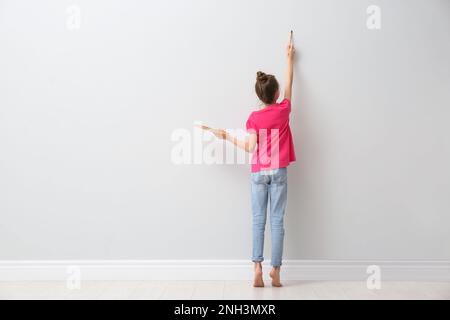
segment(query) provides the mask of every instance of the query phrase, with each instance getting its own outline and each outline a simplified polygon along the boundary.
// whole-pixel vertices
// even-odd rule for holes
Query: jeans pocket
[[[267,177],[259,172],[253,172],[255,173],[251,173],[251,182],[254,184],[266,184],[267,182]]]
[[[275,173],[272,178],[272,183],[279,184],[283,184],[287,183],[287,168],[279,168]]]

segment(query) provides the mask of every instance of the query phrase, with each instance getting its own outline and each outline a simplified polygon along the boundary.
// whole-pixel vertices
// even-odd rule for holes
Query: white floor
[[[253,288],[250,282],[244,281],[89,281],[81,282],[81,289],[68,289],[65,282],[59,281],[36,281],[30,282],[0,282],[0,299],[253,299],[257,300],[264,299],[441,299],[450,300],[450,282],[382,282],[380,290],[368,290],[365,282],[298,281],[285,281],[283,288],[272,288],[269,283],[265,288]]]

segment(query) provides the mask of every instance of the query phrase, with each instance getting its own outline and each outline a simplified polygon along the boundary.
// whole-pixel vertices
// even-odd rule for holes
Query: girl
[[[281,287],[280,276],[280,268],[282,264],[282,260],[284,233],[284,216],[287,199],[287,167],[295,158],[294,146],[289,124],[289,117],[291,109],[291,102],[293,75],[294,50],[291,31],[289,43],[287,47],[287,57],[288,63],[286,84],[283,101],[276,103],[280,95],[278,80],[273,76],[258,71],[255,87],[256,94],[263,103],[263,107],[259,110],[251,113],[246,124],[247,130],[250,134],[246,140],[242,141],[231,135],[222,129],[214,129],[204,126],[202,128],[210,131],[217,137],[228,141],[250,153],[257,149],[253,154],[251,176],[251,191],[253,222],[253,242],[252,259],[255,271],[254,282],[254,287],[264,287],[262,272],[264,234],[268,201],[270,198],[270,218],[272,246],[272,251],[270,276],[272,280],[272,286]]]

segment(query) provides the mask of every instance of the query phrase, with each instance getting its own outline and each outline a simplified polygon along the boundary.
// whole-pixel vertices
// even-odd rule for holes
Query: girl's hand
[[[227,133],[225,130],[221,129],[216,129],[209,127],[205,125],[198,125],[196,126],[206,131],[209,131],[213,133],[217,138],[222,139],[226,139],[227,137]]]
[[[224,141],[227,137],[227,132],[225,130],[221,129],[210,129],[211,132],[219,139],[224,139]]]
[[[292,30],[290,33],[289,42],[287,46],[286,53],[287,51],[287,57],[289,61],[293,61],[295,53],[295,49],[293,43],[293,38],[292,40],[293,34]]]
[[[295,49],[293,45],[294,44],[289,44],[287,48],[287,57],[289,61],[293,61],[295,53]]]

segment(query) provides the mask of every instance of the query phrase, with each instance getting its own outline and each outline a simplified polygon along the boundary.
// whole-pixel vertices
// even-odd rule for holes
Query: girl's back
[[[257,172],[264,169],[273,169],[287,167],[292,162],[296,160],[293,140],[289,124],[289,117],[291,110],[291,103],[289,99],[285,99],[280,103],[276,103],[268,106],[260,110],[251,113],[247,121],[246,126],[248,132],[257,134],[257,149],[253,155],[252,164],[252,172]]]

